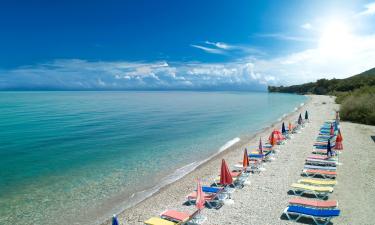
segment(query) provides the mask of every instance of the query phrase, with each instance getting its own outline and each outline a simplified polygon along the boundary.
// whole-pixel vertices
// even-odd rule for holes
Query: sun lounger
[[[318,149],[320,148],[314,148],[312,152],[313,154],[318,155],[322,155],[327,156],[327,152],[326,148]],[[333,149],[331,149],[334,156],[337,155],[337,151],[336,150],[332,148]]]
[[[308,158],[305,160],[305,164],[320,166],[326,166],[337,167],[335,166],[339,164],[335,161],[331,160],[327,160],[315,159]]]
[[[319,170],[332,171],[336,171],[337,169],[337,167],[325,166],[308,165],[305,165],[304,168],[305,169]]]
[[[260,163],[250,163],[250,164],[246,169],[245,173],[242,174],[246,174],[248,177],[248,174],[249,172],[254,173],[259,173],[261,171],[260,168]],[[233,166],[234,170],[236,170],[243,171],[244,169],[243,165],[241,164],[237,164]],[[244,175],[242,178],[246,178]],[[219,180],[219,178],[216,179]]]
[[[157,217],[153,217],[149,219],[144,222],[144,224],[149,225],[173,225],[177,224],[177,223],[161,218]]]
[[[177,222],[177,223],[186,221],[190,219],[191,215],[187,213],[183,212],[181,212],[173,210],[167,210],[163,212],[160,215],[161,218],[166,219],[173,222]]]
[[[337,162],[337,159],[334,157],[328,157],[327,155],[313,154],[309,156],[308,155],[307,159],[314,159],[325,160],[330,161]]]
[[[220,192],[216,193],[205,193],[204,191],[203,196],[204,198],[206,203],[209,207],[210,208],[214,208],[223,205],[223,201],[227,198],[228,198],[228,195],[224,193]],[[195,191],[186,196],[187,202],[191,205],[195,204],[195,203],[197,196],[197,192]]]
[[[243,183],[247,180],[245,178],[241,177],[233,177],[233,183],[229,186],[236,187],[243,187]],[[221,187],[223,186],[220,182],[220,176],[217,176],[214,180],[213,185],[217,187]]]
[[[293,192],[293,194],[300,196],[305,194],[309,194],[313,195],[317,198],[322,199],[326,198],[328,195],[329,194],[333,192],[333,188],[331,187],[325,187],[308,185],[296,183],[295,183],[291,185],[291,190],[289,191]]]
[[[298,183],[310,185],[323,186],[333,186],[337,184],[337,181],[335,180],[324,180],[308,179],[301,179],[297,181],[299,182]]]
[[[333,217],[336,217],[340,215],[340,210],[336,209],[319,209],[309,208],[301,206],[288,206],[283,212],[289,220],[297,221],[301,218],[303,217],[310,218],[318,225],[327,225]],[[293,219],[292,216],[296,216]]]
[[[302,175],[304,175],[310,177],[320,177],[333,179],[336,178],[337,174],[337,172],[333,171],[320,170],[312,169],[306,169],[302,171]]]
[[[337,208],[338,204],[337,201],[333,200],[328,200],[324,201],[320,200],[315,200],[303,198],[294,198],[290,200],[289,201],[289,205],[297,205],[307,207],[317,208],[321,208],[330,209]]]
[[[254,158],[249,160],[249,166],[247,167],[245,172],[247,172],[258,173],[262,171],[261,168],[262,164],[261,159],[261,155],[259,158],[255,159]],[[244,169],[242,163],[239,163],[233,166],[234,170],[236,170],[243,171]],[[247,173],[243,173],[242,176],[242,178],[246,178],[249,174]],[[244,176],[245,174],[246,176]]]
[[[176,222],[178,225],[187,224],[201,224],[207,219],[204,217],[200,217],[199,215],[199,211],[196,211],[192,214],[177,211],[173,210],[167,210],[163,212],[160,215],[161,218],[164,219],[168,220],[172,222]]]
[[[212,187],[206,186],[202,186],[202,191],[208,193],[217,193],[224,190],[222,189],[224,188]]]

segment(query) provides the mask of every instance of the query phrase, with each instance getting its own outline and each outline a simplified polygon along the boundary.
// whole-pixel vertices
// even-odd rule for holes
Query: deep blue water
[[[237,137],[254,133],[289,112],[306,100],[304,96],[281,94],[234,92],[0,92],[0,224],[88,224],[126,206],[146,194],[141,192],[129,199],[133,194],[153,187],[170,174],[178,175],[192,168],[195,164],[215,153],[227,142]],[[182,170],[175,170],[190,164]]]

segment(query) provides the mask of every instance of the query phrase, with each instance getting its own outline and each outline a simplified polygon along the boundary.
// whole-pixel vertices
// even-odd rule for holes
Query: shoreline
[[[168,189],[178,186],[182,183],[187,183],[182,181],[187,177],[190,177],[199,174],[201,170],[205,170],[208,164],[212,163],[238,150],[243,151],[244,148],[254,147],[257,145],[250,145],[250,143],[259,141],[259,136],[265,141],[271,131],[276,128],[280,128],[282,120],[286,122],[290,121],[294,124],[299,114],[304,112],[308,106],[312,103],[312,96],[306,95],[306,100],[290,112],[283,115],[275,121],[253,133],[254,134],[243,134],[230,140],[220,147],[218,151],[213,155],[199,162],[193,169],[174,180],[160,187],[158,185],[138,192],[133,194],[133,196],[139,193],[151,191],[144,198],[130,206],[120,209],[117,213],[119,221],[126,221],[122,224],[134,224],[129,221],[139,222],[143,225],[143,221],[138,217],[137,221],[135,221],[127,215],[131,214],[131,211],[139,208],[143,209],[144,202],[152,201],[152,199],[161,194],[167,194]],[[108,218],[103,221],[97,221],[99,225],[111,225],[111,218]],[[177,171],[194,163],[194,162],[179,168],[169,175],[164,177],[162,181],[166,180]],[[238,138],[240,139],[237,142],[222,150],[221,149],[230,142]],[[190,188],[190,191],[193,190],[191,186],[185,184],[185,186]],[[206,177],[200,177],[204,181]],[[217,164],[217,171],[219,168],[219,164]],[[159,213],[164,210],[160,208]],[[187,191],[184,196],[189,193]],[[181,201],[182,206],[183,201]],[[155,216],[159,214],[154,214]]]

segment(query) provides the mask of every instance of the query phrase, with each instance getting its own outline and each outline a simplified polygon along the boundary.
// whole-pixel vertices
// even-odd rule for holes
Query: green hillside
[[[375,125],[375,68],[374,68],[360,74],[344,79],[320,79],[314,82],[298,85],[286,86],[288,87],[280,86],[268,86],[268,92],[296,93],[301,94],[333,95],[337,97],[336,102],[341,104],[340,113],[343,120],[367,124]]]
[[[375,86],[375,68],[374,68],[360,74],[344,79],[330,79],[332,80],[324,79],[320,79],[315,82],[306,83],[306,84],[287,86],[288,87],[280,86],[269,86],[268,89],[269,92],[297,93],[300,94],[316,94],[321,95],[330,94],[335,95],[335,92],[345,92],[352,91],[361,87],[366,86]]]

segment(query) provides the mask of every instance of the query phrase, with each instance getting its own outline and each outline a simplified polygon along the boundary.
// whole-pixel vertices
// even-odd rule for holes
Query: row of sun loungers
[[[338,160],[334,157],[329,157],[327,151],[322,147],[328,148],[328,144],[330,144],[330,139],[334,140],[336,133],[333,129],[333,125],[324,124],[320,131],[317,141],[314,145],[314,149],[313,154],[307,157],[304,168],[300,174],[306,178],[299,179],[299,180],[291,185],[290,193],[291,193],[297,196],[312,196],[316,199],[298,198],[294,198],[290,200],[288,205],[283,212],[288,220],[298,221],[302,218],[308,218],[318,225],[328,224],[332,218],[339,216],[340,212],[337,201],[333,200],[326,200],[334,190],[334,186],[338,183],[335,179],[337,175]],[[311,179],[313,178],[321,178],[319,179]]]
[[[267,144],[263,145],[260,141],[259,151],[250,152],[250,154],[245,153],[248,158],[248,164],[244,167],[244,163],[239,163],[233,166],[233,169],[230,173],[231,178],[232,176],[233,181],[231,185],[222,185],[220,182],[220,175],[215,178],[211,186],[202,186],[203,196],[206,208],[219,208],[224,204],[226,200],[231,199],[231,195],[236,189],[240,189],[247,181],[249,173],[259,173],[265,170],[262,163],[274,161],[273,155],[276,154],[272,144]],[[191,214],[186,213],[173,210],[168,210],[163,212],[157,217],[153,217],[143,222],[148,225],[161,225],[184,224],[200,224],[204,222],[203,217],[200,217],[200,211],[198,210]],[[291,139],[293,134],[298,133],[304,126],[304,121],[302,120],[300,115],[298,122],[298,126],[294,127],[289,126],[288,130],[285,129],[283,124],[284,133],[279,133],[279,135],[284,135],[273,144],[281,145],[286,143],[286,139]],[[196,204],[198,192],[195,190],[186,196],[186,205],[192,205]],[[303,204],[307,205],[322,204],[310,201],[301,202],[301,200],[296,200],[292,203],[297,207],[302,207]],[[315,182],[310,179],[303,179],[294,187],[302,187],[306,184]],[[329,184],[331,183],[324,182],[319,184],[321,189],[330,189]],[[295,190],[297,194],[299,190]]]

